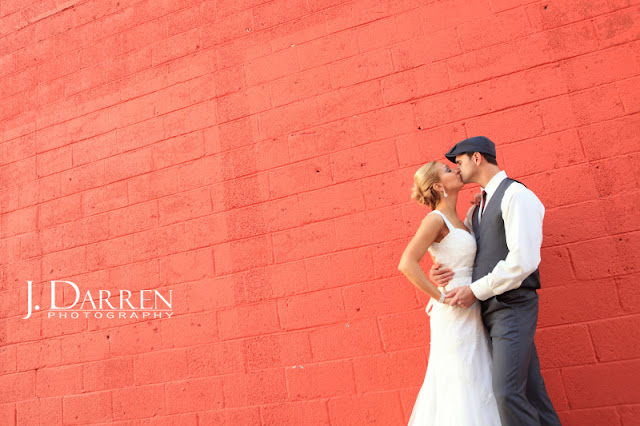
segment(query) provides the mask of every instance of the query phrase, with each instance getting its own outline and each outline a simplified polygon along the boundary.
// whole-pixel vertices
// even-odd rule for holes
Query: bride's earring
[[[446,198],[448,196],[445,189],[444,188],[443,186],[443,196]]]

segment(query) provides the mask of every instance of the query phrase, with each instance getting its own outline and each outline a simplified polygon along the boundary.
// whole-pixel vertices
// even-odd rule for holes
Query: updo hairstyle
[[[441,196],[432,186],[439,181],[438,161],[432,161],[419,168],[414,175],[414,184],[412,191],[411,199],[415,200],[422,204],[429,206],[434,211],[436,206],[440,200]]]

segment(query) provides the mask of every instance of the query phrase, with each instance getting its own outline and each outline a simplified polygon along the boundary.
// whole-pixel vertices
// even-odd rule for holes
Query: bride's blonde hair
[[[439,181],[438,161],[432,161],[419,168],[414,175],[414,185],[412,189],[412,194],[410,198],[428,206],[429,206],[433,211],[440,200],[440,194],[432,186]]]

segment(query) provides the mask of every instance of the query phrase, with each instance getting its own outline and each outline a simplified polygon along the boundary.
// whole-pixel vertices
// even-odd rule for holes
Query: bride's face
[[[439,175],[440,179],[440,183],[443,185],[446,190],[458,190],[464,186],[460,173],[458,169],[453,169],[446,164],[440,162],[440,171]]]

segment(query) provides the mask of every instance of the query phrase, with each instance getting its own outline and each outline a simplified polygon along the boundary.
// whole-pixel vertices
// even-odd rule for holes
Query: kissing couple
[[[495,144],[483,135],[466,139],[453,146],[445,156],[455,167],[436,161],[428,162],[415,173],[412,199],[431,208],[403,253],[398,268],[416,287],[431,297],[426,310],[430,318],[430,354],[425,379],[416,399],[408,426],[445,425],[468,426],[473,425],[492,426],[561,425],[545,388],[534,341],[538,312],[539,270],[544,206],[533,192],[517,181],[508,177],[497,165]],[[457,215],[458,193],[466,183],[478,183],[483,189],[463,221]],[[418,264],[428,250],[434,261],[427,277]]]

